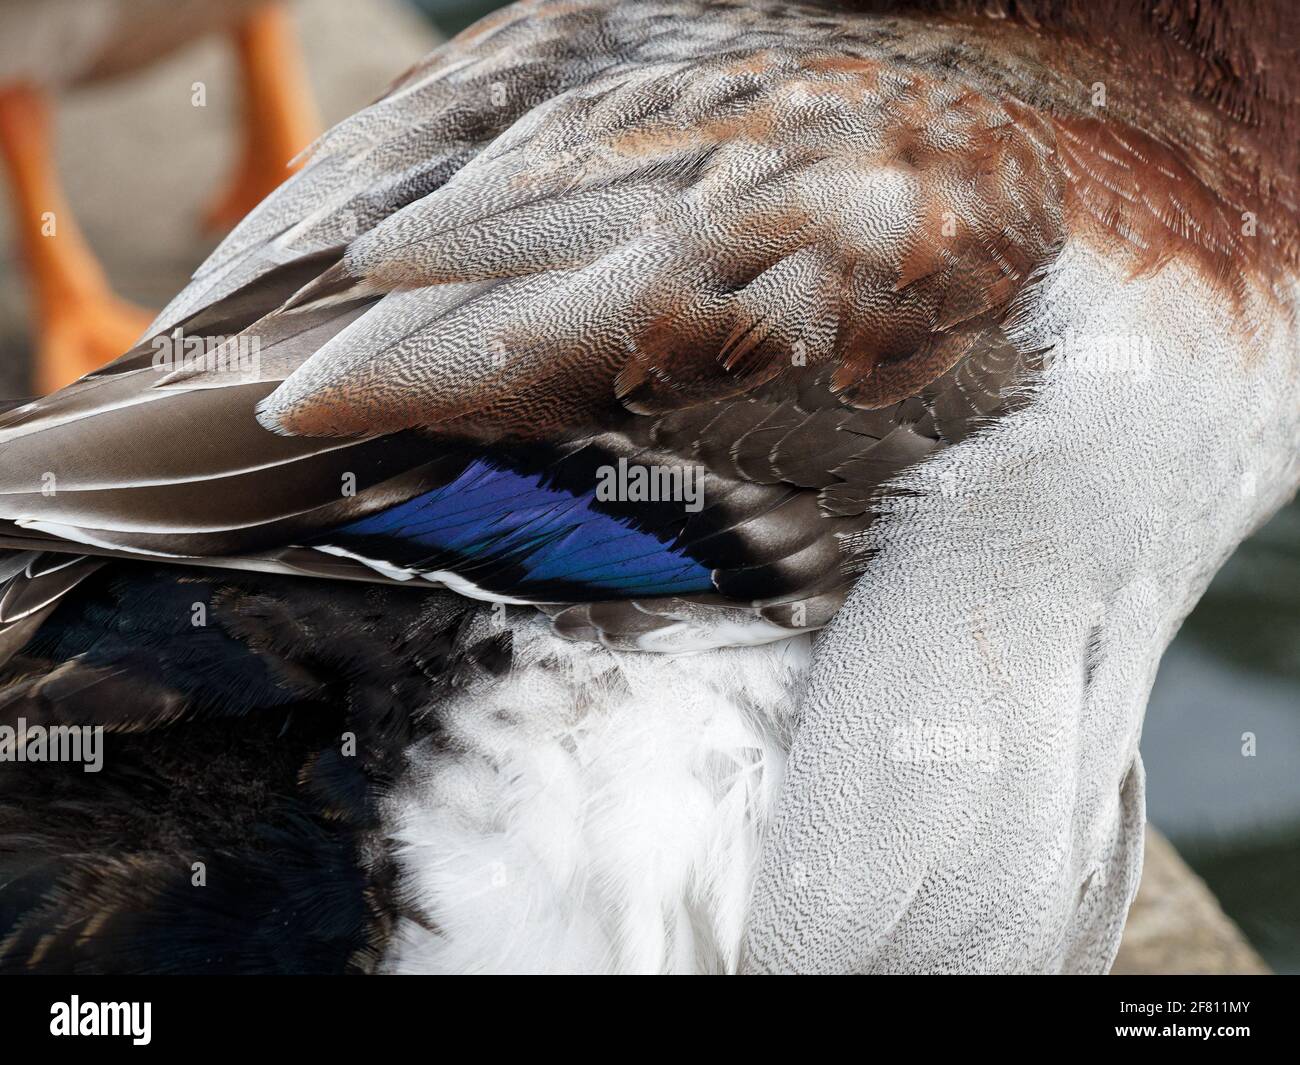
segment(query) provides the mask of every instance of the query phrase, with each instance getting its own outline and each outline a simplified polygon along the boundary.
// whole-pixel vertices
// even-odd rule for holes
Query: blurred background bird
[[[0,148],[8,172],[13,222],[26,263],[34,332],[38,340],[34,372],[36,389],[49,392],[115,357],[137,338],[154,315],[114,294],[65,197],[56,160],[53,113],[61,96],[115,78],[130,76],[211,33],[226,36],[237,60],[241,144],[229,153],[235,164],[201,215],[204,229],[215,232],[227,230],[291,173],[291,164],[319,129],[287,6],[272,0],[6,0],[0,10],[5,32],[0,37]],[[133,146],[141,160],[155,159],[166,144],[166,137]],[[194,107],[206,107],[208,86],[198,81],[190,87]]]

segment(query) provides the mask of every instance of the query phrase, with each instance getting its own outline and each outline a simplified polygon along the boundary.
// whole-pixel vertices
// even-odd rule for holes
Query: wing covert
[[[323,137],[313,162],[244,221],[161,318],[158,333],[112,366],[0,420],[0,442],[14,460],[0,479],[0,515],[13,547],[131,554],[389,581],[433,580],[474,596],[544,604],[562,630],[636,647],[665,626],[698,631],[703,610],[749,616],[760,639],[825,623],[867,561],[857,547],[890,480],[937,448],[955,443],[1012,405],[1032,357],[1007,337],[1062,238],[1061,168],[1047,119],[899,54],[886,28],[828,39],[805,12],[773,25],[702,5],[522,4],[436,53],[372,106]],[[158,366],[157,344],[173,336],[201,337],[209,350],[255,341],[253,367]],[[599,493],[597,478],[624,469],[699,475],[700,497]],[[697,6],[704,16],[661,48],[658,15]],[[33,471],[52,473],[60,490],[46,494]]]

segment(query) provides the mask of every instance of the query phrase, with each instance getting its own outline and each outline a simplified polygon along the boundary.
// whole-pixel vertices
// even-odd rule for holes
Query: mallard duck
[[[708,0],[530,0],[488,16],[399,78],[386,96],[323,136],[308,164],[240,224],[130,352],[69,387],[10,411],[0,424],[0,541],[5,547],[3,708],[18,750],[53,726],[105,727],[100,772],[32,759],[4,768],[1,964],[11,971],[1104,972],[1113,958],[1140,870],[1144,786],[1137,739],[1161,652],[1220,563],[1297,488],[1300,432],[1294,81],[1295,20],[1282,6],[950,4],[865,5]]]
[[[40,392],[50,391],[113,359],[138,339],[154,315],[115,296],[79,229],[59,185],[53,153],[48,100],[60,92],[135,71],[210,32],[228,32],[234,41],[244,85],[244,141],[236,170],[205,212],[203,222],[209,230],[227,230],[288,176],[291,162],[316,134],[313,110],[286,12],[280,3],[261,0],[10,0],[0,12],[0,151],[11,179],[15,227],[30,273],[36,350],[35,381]]]

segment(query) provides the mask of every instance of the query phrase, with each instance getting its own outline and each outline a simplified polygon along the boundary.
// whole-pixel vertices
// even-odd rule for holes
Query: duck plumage
[[[233,558],[305,544],[369,560],[386,575],[451,575],[484,596],[568,606],[559,621],[570,632],[594,628],[583,602],[684,597],[749,610],[770,635],[824,624],[863,565],[851,550],[881,486],[899,471],[1006,408],[1008,383],[1024,358],[1006,343],[1006,319],[1060,239],[1059,174],[1048,166],[1040,129],[1022,130],[1002,105],[915,75],[891,77],[879,59],[846,67],[811,15],[774,30],[753,14],[720,19],[686,41],[686,60],[659,56],[655,13],[597,6],[574,13],[527,10],[451,49],[322,142],[309,169],[248,219],[211,259],[137,350],[52,400],[9,416],[11,471],[0,515],[22,529],[110,549]],[[619,465],[700,472],[702,501],[594,499],[595,472]],[[158,373],[160,345],[180,335],[208,350],[228,336],[231,354],[256,345],[254,371]],[[591,78],[571,55],[589,52],[612,20],[613,71]],[[548,82],[534,105],[518,37],[573,88]],[[645,638],[642,611],[595,627],[629,647]],[[971,218],[941,246],[920,239],[918,218]],[[56,467],[57,492],[29,482],[28,448]],[[465,160],[464,125],[481,129],[479,153]],[[860,46],[881,55],[895,35],[883,30]],[[868,199],[880,206],[861,220],[847,213]],[[1008,161],[1002,185],[982,177]],[[879,88],[853,98],[865,75]],[[507,115],[516,123],[488,145]]]
[[[323,967],[402,970],[548,969],[824,968],[843,959],[783,939],[803,903],[801,813],[814,808],[869,822],[842,794],[826,807],[814,755],[798,750],[781,821],[766,843],[808,679],[807,634],[830,623],[848,596],[899,595],[926,665],[965,638],[927,632],[947,601],[966,604],[968,564],[1049,504],[1013,491],[1035,469],[1058,469],[1049,436],[985,483],[970,457],[1055,407],[1060,353],[1074,346],[1061,278],[1115,270],[1117,331],[1180,270],[1216,309],[1231,306],[1240,347],[1283,396],[1294,386],[1295,201],[1263,147],[1228,153],[1204,131],[1249,121],[1227,90],[1222,114],[1189,89],[1154,120],[1146,102],[1120,99],[1100,118],[1086,70],[1110,79],[1115,59],[1025,17],[997,24],[963,10],[867,14],[851,5],[588,0],[515,4],[466,31],[317,143],[309,164],[235,229],[132,352],[62,391],[0,415],[0,543],[13,550],[0,605],[8,706],[110,724],[128,746],[197,730],[286,729],[292,752],[256,771],[272,781],[306,863],[358,862],[370,871],[345,892]],[[1117,726],[1095,774],[1109,800],[1054,824],[1111,849],[1109,895],[1079,894],[1101,866],[1079,857],[1034,881],[1074,898],[1018,956],[1041,968],[1105,968],[1134,882],[1135,731]],[[919,913],[936,880],[886,863],[855,874],[885,925],[844,967],[994,967],[1001,947],[942,953],[946,928],[917,948],[904,896]],[[1295,426],[1258,403],[1260,490],[1230,523],[1238,536],[1295,488],[1277,442]],[[29,967],[58,875],[37,864],[5,956]],[[164,599],[211,596],[219,634],[175,618],[154,635],[136,583]],[[678,673],[674,715],[638,763],[655,677]],[[1124,432],[1129,464],[1176,454],[1169,434],[1120,428],[1120,414],[1092,435]],[[366,727],[372,762],[343,770],[321,737]],[[880,670],[902,705],[918,698],[881,647]],[[854,654],[840,622],[819,645],[822,663]],[[349,823],[345,851],[317,851],[320,825]],[[1270,224],[1246,231],[1268,191],[1281,199]],[[695,658],[629,660],[627,651],[698,652]],[[871,617],[867,632],[905,638],[908,628]],[[959,545],[949,584],[928,567]],[[136,641],[178,650],[148,666]],[[1017,579],[1002,570],[992,597],[1015,598]],[[302,886],[272,876],[265,889],[295,899]],[[649,812],[626,783],[636,779],[660,802]],[[641,832],[649,848],[637,858],[618,848]],[[1140,715],[1145,698],[1125,691],[1123,713]],[[945,521],[899,516],[943,505]]]

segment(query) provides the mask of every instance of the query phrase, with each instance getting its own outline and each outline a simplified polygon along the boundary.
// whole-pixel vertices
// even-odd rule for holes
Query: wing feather
[[[553,604],[566,627],[635,643],[664,623],[688,630],[698,622],[645,605],[658,597],[800,626],[810,607],[821,621],[866,562],[856,552],[880,494],[901,471],[1010,409],[1027,363],[1007,330],[1062,238],[1061,167],[1046,119],[907,61],[888,32],[863,25],[828,44],[804,12],[780,25],[697,4],[700,18],[667,34],[658,15],[692,5],[590,3],[524,5],[433,54],[379,101],[321,138],[310,164],[239,226],[165,312],[144,345],[61,393],[0,416],[0,538],[13,547],[129,554],[391,581],[423,576],[489,597]],[[703,498],[597,498],[597,480],[620,462],[653,471],[700,471]],[[168,343],[198,338],[210,355],[256,353],[229,365],[159,363]],[[702,565],[712,588],[683,596],[681,582]],[[586,600],[607,602],[599,610],[564,614]]]

